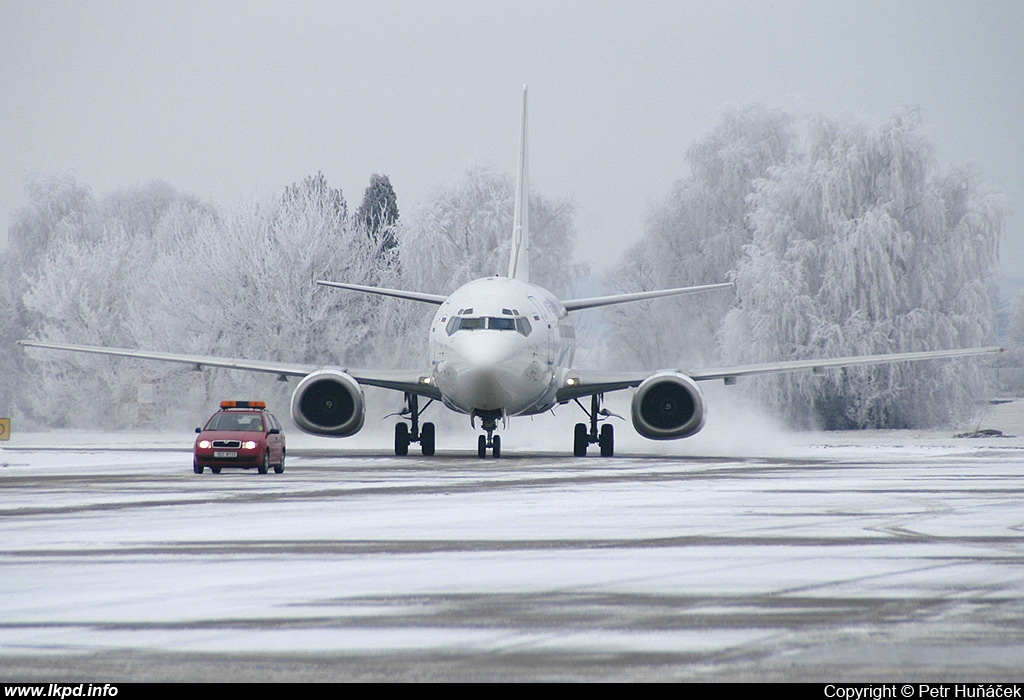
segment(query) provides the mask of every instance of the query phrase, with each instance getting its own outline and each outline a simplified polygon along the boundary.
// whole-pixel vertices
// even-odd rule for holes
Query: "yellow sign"
[[[0,440],[10,440],[10,423],[11,422],[9,418],[0,418]]]

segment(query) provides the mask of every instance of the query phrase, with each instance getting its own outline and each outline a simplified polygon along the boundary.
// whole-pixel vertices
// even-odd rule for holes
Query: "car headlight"
[[[211,446],[211,442],[208,440],[200,440],[197,445],[199,448],[204,449],[209,449]]]
[[[251,450],[251,449],[255,449],[257,446],[257,442],[255,441],[250,441],[252,440],[244,442],[243,444],[243,448]]]

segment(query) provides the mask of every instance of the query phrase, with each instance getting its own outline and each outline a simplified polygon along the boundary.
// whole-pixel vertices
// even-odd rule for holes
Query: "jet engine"
[[[362,428],[365,414],[365,405],[362,388],[354,378],[339,370],[327,369],[310,374],[301,381],[292,396],[291,411],[294,421],[303,431],[318,435],[341,437],[353,435]]]
[[[661,372],[646,379],[638,388],[632,400],[632,421],[637,433],[651,439],[676,439],[692,436],[702,429],[704,421],[704,401],[702,393],[696,382],[688,376],[673,372]]]

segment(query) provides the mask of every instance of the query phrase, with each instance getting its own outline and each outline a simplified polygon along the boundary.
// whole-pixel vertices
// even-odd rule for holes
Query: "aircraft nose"
[[[466,369],[483,370],[499,365],[511,357],[515,349],[504,333],[492,332],[476,332],[457,339],[455,349],[458,356]]]
[[[516,396],[523,369],[515,367],[515,347],[500,333],[476,332],[455,343],[456,357],[452,363],[457,370],[456,386],[452,387],[454,393],[460,395],[462,404],[477,409],[492,409],[507,408]]]

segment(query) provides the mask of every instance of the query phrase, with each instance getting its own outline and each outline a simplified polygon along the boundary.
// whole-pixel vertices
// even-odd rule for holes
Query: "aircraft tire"
[[[496,459],[500,458],[501,452],[501,445],[500,436],[496,435],[492,439],[492,456]]]
[[[589,437],[586,424],[580,423],[576,423],[574,433],[574,456],[578,457],[582,457],[586,456],[589,441]]]
[[[398,456],[404,456],[408,455],[409,441],[409,426],[405,423],[398,423],[395,427],[395,454]]]
[[[602,426],[599,439],[600,453],[602,457],[612,457],[614,454],[614,430],[612,424],[606,424]]]
[[[478,457],[482,459],[486,457],[487,446],[486,445],[486,436],[480,435],[478,439]]]
[[[421,451],[424,456],[433,456],[435,453],[435,426],[431,421],[423,424],[420,436],[420,441]]]

